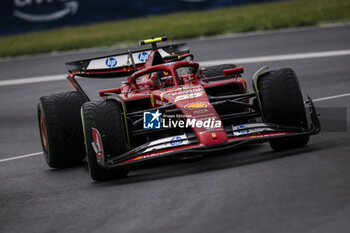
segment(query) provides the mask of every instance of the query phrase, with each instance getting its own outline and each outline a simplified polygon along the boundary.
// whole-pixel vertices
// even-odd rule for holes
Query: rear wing
[[[131,74],[144,66],[152,49],[147,48],[145,49],[125,52],[123,53],[83,60],[70,62],[65,63],[67,68],[70,73],[76,73],[77,75],[87,77],[105,75],[103,76],[124,77]],[[180,44],[166,45],[168,46],[157,47],[158,51],[164,60],[170,59],[176,55],[180,56],[184,54],[188,54],[190,51],[186,43],[178,43]]]

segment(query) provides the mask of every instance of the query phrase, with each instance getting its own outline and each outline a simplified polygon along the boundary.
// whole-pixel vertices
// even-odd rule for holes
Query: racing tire
[[[80,109],[85,100],[84,96],[82,94],[75,91],[70,91],[68,92],[63,92],[51,94],[46,96],[42,96],[39,100],[37,111],[41,142],[45,159],[48,165],[53,168],[61,168],[81,164],[85,154],[85,150],[84,146],[83,133],[80,116]]]
[[[308,122],[306,114],[302,95],[297,76],[293,70],[289,68],[282,68],[284,69],[275,70],[264,73],[258,77],[256,86],[258,90],[261,110],[263,114],[264,121],[268,123],[273,123],[287,126],[300,127],[306,129],[308,128]],[[270,141],[271,148],[275,150],[283,150],[297,148],[306,145],[309,140],[309,136],[300,136],[284,139]]]
[[[233,64],[220,64],[222,65],[217,65],[213,66],[205,67],[206,69],[202,71],[202,72],[205,77],[204,78],[201,74],[202,79],[213,77],[218,76],[223,76],[223,70],[230,69],[238,67],[237,66]],[[215,81],[225,80],[228,79],[233,78],[236,76],[234,75],[229,75],[231,76],[226,76],[215,79]],[[241,77],[241,74],[238,74],[238,77]]]
[[[85,103],[81,109],[81,113],[87,157],[89,170],[91,178],[97,181],[106,181],[108,180],[126,177],[130,170],[126,167],[107,169],[99,164],[96,158],[96,154],[92,146],[93,139],[92,132],[92,127],[98,130],[102,138],[103,149],[105,156],[110,155],[115,156],[123,153],[127,151],[123,129],[121,112],[119,103],[114,100],[107,99],[105,100],[99,100]]]

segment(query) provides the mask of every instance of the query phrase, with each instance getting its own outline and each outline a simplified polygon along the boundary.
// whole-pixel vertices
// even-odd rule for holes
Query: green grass
[[[346,22],[350,21],[350,0],[292,0],[287,1],[250,5],[198,12],[191,12],[177,13],[165,15],[96,24],[88,26],[70,27],[39,32],[23,34],[19,35],[0,38],[0,57],[42,53],[105,46],[114,46],[124,44],[136,43],[140,40],[149,38],[153,36],[160,36],[167,35],[170,40],[221,34],[252,31],[314,25],[325,23]]]

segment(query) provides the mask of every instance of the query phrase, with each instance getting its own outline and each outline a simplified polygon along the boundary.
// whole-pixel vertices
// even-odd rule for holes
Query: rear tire
[[[260,106],[263,114],[265,122],[279,124],[287,126],[300,127],[307,129],[308,127],[308,123],[301,91],[297,77],[294,71],[289,68],[284,68],[278,70],[270,71],[260,75],[257,81],[257,88],[259,91]],[[307,144],[309,140],[309,136],[301,136],[297,137],[293,137],[286,139],[276,140],[270,141],[270,146],[275,150],[283,150],[301,147]]]
[[[223,64],[221,65],[217,65],[213,66],[205,67],[206,69],[202,71],[202,72],[205,77],[204,78],[201,74],[202,79],[213,77],[219,76],[223,76],[214,80],[210,80],[213,81],[217,81],[229,79],[235,77],[235,75],[225,76],[224,77],[223,74],[223,70],[229,69],[236,68],[236,65],[232,64]],[[241,77],[241,74],[238,74],[238,77]]]
[[[84,96],[78,92],[73,91],[69,92],[56,93],[41,97],[39,101],[37,111],[41,141],[46,162],[51,168],[61,168],[82,163],[85,153],[82,127],[80,117],[80,109],[85,100]]]
[[[122,121],[122,117],[120,111],[119,103],[114,100],[110,100],[100,100],[92,102],[88,102],[83,105],[81,110],[82,112],[82,119],[86,149],[88,160],[89,171],[92,179],[99,181],[104,181],[119,178],[126,177],[129,171],[128,167],[116,168],[109,170],[101,166],[97,161],[95,152],[91,144],[93,140],[91,128],[95,128],[100,132],[105,156],[109,155],[114,156],[124,153],[127,151],[124,135]]]

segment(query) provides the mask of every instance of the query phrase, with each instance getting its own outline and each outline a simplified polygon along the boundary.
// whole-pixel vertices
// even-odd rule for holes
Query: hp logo
[[[174,146],[181,145],[183,142],[182,137],[178,136],[176,136],[172,138],[170,142],[171,145]]]
[[[150,55],[146,52],[141,52],[138,56],[139,61],[144,62],[146,62],[149,56]]]
[[[106,66],[110,68],[115,67],[117,64],[117,60],[115,58],[111,57],[109,58],[107,58],[105,62]]]

